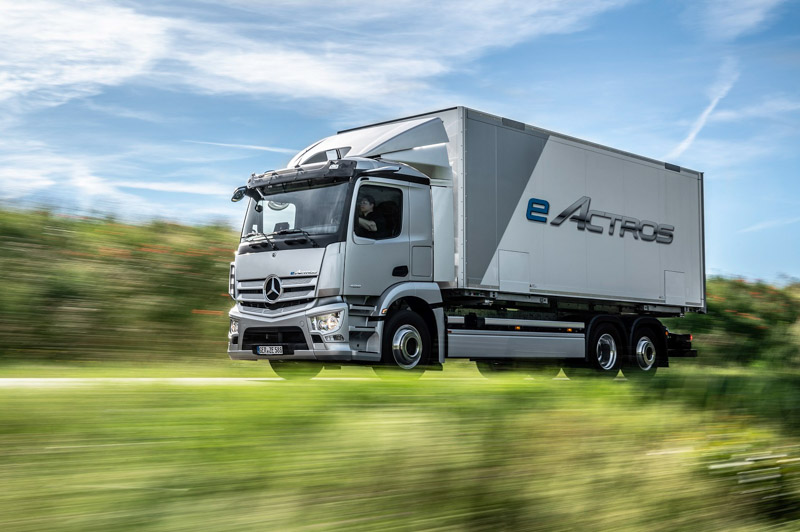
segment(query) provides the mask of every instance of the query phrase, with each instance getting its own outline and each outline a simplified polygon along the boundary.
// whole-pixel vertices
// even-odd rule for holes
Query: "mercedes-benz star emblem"
[[[282,286],[280,278],[276,276],[271,276],[266,279],[263,289],[265,299],[268,303],[272,303],[276,302],[282,293]]]

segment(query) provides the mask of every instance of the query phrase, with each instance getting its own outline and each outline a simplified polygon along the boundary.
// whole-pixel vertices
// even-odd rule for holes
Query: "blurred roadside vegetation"
[[[129,225],[106,219],[56,215],[46,211],[0,210],[0,360],[103,360],[160,361],[190,359],[225,360],[227,317],[231,302],[227,294],[228,266],[238,239],[236,233],[223,225],[192,227],[156,221],[141,225]],[[696,361],[680,360],[677,364],[800,368],[800,281],[780,287],[737,279],[713,278],[708,280],[708,315],[691,314],[681,319],[664,320],[673,332],[692,332],[700,355]]]
[[[732,279],[718,277],[707,280],[707,314],[688,314],[683,318],[664,320],[665,325],[675,332],[691,332],[694,337],[693,345],[700,352],[696,362],[703,365],[726,366],[757,366],[769,368],[800,369],[800,282],[795,281],[781,288],[761,282],[749,282],[742,279]]]
[[[45,211],[0,210],[0,357],[18,359],[54,359],[91,360],[112,358],[150,360],[225,356],[228,321],[225,313],[232,306],[227,291],[228,269],[237,240],[236,235],[226,226],[189,227],[156,221],[141,225],[128,225],[105,219],[54,215]]]

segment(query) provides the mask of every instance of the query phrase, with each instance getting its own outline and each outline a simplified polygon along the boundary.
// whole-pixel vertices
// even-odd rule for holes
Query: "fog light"
[[[230,325],[229,334],[233,335],[238,333],[239,328],[239,324],[238,320],[232,319],[230,321]]]
[[[338,330],[341,325],[342,310],[337,312],[328,313],[310,317],[311,324],[313,330],[324,333],[334,332],[334,331]]]
[[[343,342],[344,340],[344,336],[340,334],[334,334],[336,335],[331,335],[325,336],[325,340],[328,342]]]

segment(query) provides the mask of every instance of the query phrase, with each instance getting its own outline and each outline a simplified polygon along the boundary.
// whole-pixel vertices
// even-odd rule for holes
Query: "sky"
[[[707,273],[779,282],[800,272],[800,2],[779,0],[520,0],[361,1],[243,0],[183,2],[0,0],[0,206],[40,206],[142,221],[155,218],[195,224],[224,222],[239,227],[245,206],[229,202],[232,191],[253,173],[284,167],[295,152],[341,129],[461,105],[705,172]]]

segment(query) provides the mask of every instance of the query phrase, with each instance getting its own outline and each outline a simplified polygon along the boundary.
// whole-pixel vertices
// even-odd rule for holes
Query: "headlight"
[[[232,319],[230,321],[230,327],[229,331],[231,335],[233,335],[238,334],[239,324],[238,320]]]
[[[341,325],[342,310],[337,312],[322,314],[310,318],[313,329],[319,332],[328,333],[338,330]]]

